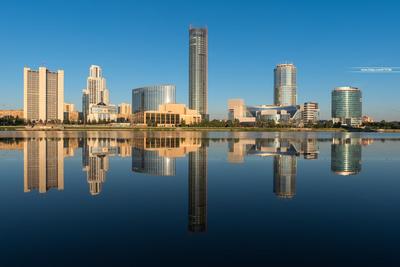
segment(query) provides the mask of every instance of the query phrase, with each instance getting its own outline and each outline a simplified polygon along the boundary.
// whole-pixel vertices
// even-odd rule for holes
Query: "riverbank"
[[[246,127],[172,127],[168,128],[160,127],[144,127],[122,126],[96,125],[63,125],[65,126],[48,127],[44,128],[38,127],[31,128],[27,128],[24,126],[0,126],[0,131],[219,131],[224,132],[228,131],[243,132],[348,132],[348,129],[340,128],[268,128]],[[400,133],[400,129],[378,129],[373,132],[392,133]],[[360,130],[360,132],[371,132],[370,130],[368,131]]]

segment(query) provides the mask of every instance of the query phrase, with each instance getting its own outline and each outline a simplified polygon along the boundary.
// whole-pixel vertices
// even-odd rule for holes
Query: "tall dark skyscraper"
[[[189,32],[189,108],[196,110],[202,115],[202,119],[209,120],[208,107],[208,28],[192,28],[190,25]]]

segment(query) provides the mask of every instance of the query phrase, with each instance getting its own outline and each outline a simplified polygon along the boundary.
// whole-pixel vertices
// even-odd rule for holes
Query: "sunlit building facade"
[[[316,123],[319,119],[319,107],[318,103],[314,102],[306,102],[302,105],[301,106],[301,118],[304,123]]]
[[[24,118],[29,121],[56,122],[62,122],[64,118],[63,106],[64,104],[64,71],[60,70],[53,72],[44,67],[40,67],[39,70],[31,70],[30,68],[24,67]]]
[[[87,87],[83,90],[82,95],[82,106],[83,118],[87,123],[87,121],[97,119],[98,115],[90,116],[96,109],[92,110],[91,107],[97,105],[106,106],[110,105],[109,96],[109,91],[106,84],[106,80],[103,76],[101,67],[96,65],[91,65],[89,71],[89,76],[87,79]]]
[[[141,124],[149,126],[166,127],[174,127],[183,124],[183,123],[189,125],[199,123],[201,122],[201,115],[195,110],[189,109],[183,104],[160,104],[157,110],[151,110],[142,112],[138,112],[133,115],[133,122],[137,124]]]
[[[247,109],[247,108],[243,99],[229,99],[228,102],[228,120],[233,121],[237,120],[241,123],[253,123],[257,120],[256,119]]]

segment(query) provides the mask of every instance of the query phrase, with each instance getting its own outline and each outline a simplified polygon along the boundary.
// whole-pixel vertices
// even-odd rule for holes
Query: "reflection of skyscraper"
[[[296,156],[278,155],[274,157],[274,192],[278,197],[285,198],[293,198],[296,193],[296,184],[297,164],[297,160]]]
[[[360,138],[355,138],[350,135],[346,134],[346,135],[333,138],[331,149],[331,170],[335,173],[339,175],[354,175],[358,174],[361,170],[361,159],[362,155],[361,140]]]
[[[100,194],[102,190],[102,186],[106,179],[106,174],[109,168],[108,156],[104,155],[96,155],[94,156],[90,156],[89,159],[89,164],[87,174],[87,181],[89,185],[90,192],[92,195],[96,195]]]
[[[28,139],[24,144],[24,192],[29,192],[32,190],[39,190],[40,193],[44,193],[53,188],[60,190],[64,190],[64,173],[63,150],[63,144],[62,140],[56,139],[48,139],[37,138],[33,139]]]
[[[194,232],[205,232],[207,229],[207,162],[208,158],[206,146],[203,146],[195,152],[190,152],[189,155],[189,223],[188,227],[189,231]]]
[[[106,175],[109,168],[109,156],[117,154],[117,147],[111,145],[111,138],[93,138],[91,139],[85,139],[82,149],[82,158],[83,168],[87,173],[87,181],[89,185],[89,188],[91,195],[96,195],[100,194],[102,190],[102,186],[106,179]]]

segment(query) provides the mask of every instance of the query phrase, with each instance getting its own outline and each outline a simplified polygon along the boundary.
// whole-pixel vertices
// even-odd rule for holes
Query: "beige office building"
[[[305,123],[315,123],[318,121],[319,117],[319,110],[318,103],[314,102],[307,102],[300,106],[302,117],[302,121]]]
[[[132,117],[132,106],[130,104],[124,103],[122,103],[118,105],[118,113],[117,118],[122,119],[124,119],[130,121]]]
[[[237,120],[241,123],[252,123],[256,121],[255,117],[248,116],[247,112],[247,108],[243,99],[229,99],[228,102],[228,120],[234,121]]]
[[[44,67],[40,67],[38,71],[25,67],[24,70],[24,118],[29,121],[41,121],[45,122],[50,121],[55,121],[62,122],[64,115],[63,111],[64,99],[64,70],[59,70],[53,73]]]
[[[150,126],[167,127],[172,127],[180,125],[183,121],[187,124],[193,124],[201,122],[201,117],[200,113],[196,110],[191,109],[187,108],[184,104],[163,104],[155,111],[147,111],[135,113],[133,119],[134,123],[138,124],[142,124]]]
[[[79,112],[75,110],[75,105],[70,103],[64,103],[64,121],[75,122],[77,122],[79,119]]]
[[[63,140],[57,139],[49,139],[36,138],[32,139],[29,139],[24,142],[24,192],[29,192],[32,190],[37,190],[41,193],[46,193],[49,189],[54,188],[60,190],[64,190],[64,167],[63,144]]]

